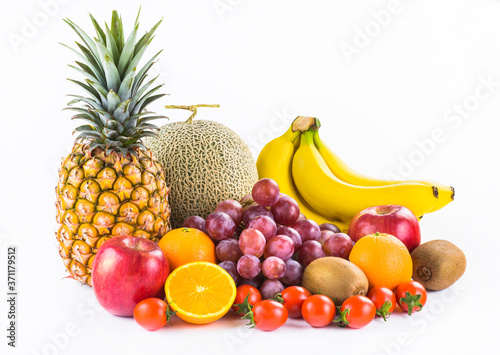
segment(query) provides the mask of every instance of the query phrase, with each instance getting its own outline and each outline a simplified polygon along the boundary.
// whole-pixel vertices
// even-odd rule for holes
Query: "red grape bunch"
[[[273,297],[287,286],[299,285],[305,268],[315,259],[327,256],[335,256],[347,259],[353,244],[352,240],[338,229],[334,224],[326,223],[319,226],[315,221],[307,219],[301,214],[299,206],[294,199],[280,192],[278,184],[272,179],[265,178],[256,182],[250,195],[243,197],[241,201],[229,200],[221,201],[213,212],[205,220],[199,216],[191,216],[185,220],[183,227],[196,228],[208,234],[216,244],[216,253],[219,265],[231,275],[237,285],[247,284],[259,288],[263,299],[268,299]]]

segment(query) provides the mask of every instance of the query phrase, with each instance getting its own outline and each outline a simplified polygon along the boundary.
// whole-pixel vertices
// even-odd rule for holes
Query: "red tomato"
[[[232,310],[241,316],[245,315],[246,313],[250,311],[252,307],[258,302],[262,300],[261,292],[256,288],[250,285],[241,285],[237,287],[236,293],[236,297],[232,307]]]
[[[352,328],[361,328],[365,326],[371,322],[374,318],[376,314],[376,308],[373,302],[368,298],[364,296],[352,296],[345,300],[340,309],[340,318],[334,321],[344,326],[346,325]]]
[[[371,299],[374,304],[376,308],[376,314],[382,317],[386,321],[387,319],[394,310],[396,305],[396,298],[394,292],[388,288],[376,286],[371,288],[367,295],[367,297]]]
[[[244,319],[249,319],[250,321],[249,325],[255,326],[259,329],[266,331],[270,331],[275,330],[279,328],[285,324],[288,318],[288,312],[286,308],[281,303],[271,300],[264,300],[257,303],[253,306],[252,311],[245,315]]]
[[[142,301],[137,304],[134,309],[133,314],[134,318],[139,325],[148,330],[153,331],[157,330],[161,328],[168,322],[170,322],[170,318],[175,312],[170,311],[168,304],[161,300],[157,298],[150,298]]]
[[[302,310],[302,305],[307,298],[311,296],[311,293],[306,289],[302,287],[298,286],[291,286],[284,289],[281,293],[281,297],[283,301],[283,305],[287,308],[290,318],[300,318],[302,315],[301,308]]]
[[[399,285],[396,290],[396,297],[397,303],[403,310],[408,312],[408,315],[411,315],[413,311],[420,311],[425,304],[427,300],[427,293],[425,288],[419,283],[415,281],[407,281],[409,282],[404,282]]]
[[[336,312],[335,305],[333,301],[327,296],[317,294],[319,295],[314,295],[308,298],[303,302],[302,309],[302,314],[305,321],[309,324],[314,327],[324,327],[332,323],[334,317]]]

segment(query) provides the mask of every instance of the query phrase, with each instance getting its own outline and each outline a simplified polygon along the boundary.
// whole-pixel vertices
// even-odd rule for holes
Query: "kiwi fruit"
[[[411,254],[413,262],[413,279],[421,284],[428,290],[442,290],[449,287],[457,281],[464,274],[466,267],[466,258],[462,250],[449,241],[443,240],[434,240],[425,243],[417,247]]]
[[[315,260],[308,265],[304,272],[301,285],[313,294],[322,294],[327,296],[333,300],[336,305],[340,305],[348,298],[355,295],[366,295],[369,288],[369,283],[367,278],[363,271],[357,266],[350,262],[342,258],[336,257],[324,257]]]

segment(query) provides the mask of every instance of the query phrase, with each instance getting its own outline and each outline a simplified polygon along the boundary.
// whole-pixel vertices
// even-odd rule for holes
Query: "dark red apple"
[[[161,249],[152,241],[142,238],[130,236],[119,236],[108,240],[101,246],[95,257],[92,270],[92,282],[95,295],[100,304],[109,312],[117,316],[132,316],[135,305],[146,298],[164,298],[164,285],[169,273],[169,265]]]
[[[418,220],[415,216],[408,208],[397,205],[382,205],[368,208],[360,212],[354,217],[349,226],[348,234],[355,243],[364,236],[378,232],[383,233],[387,233],[395,236],[404,243],[410,253],[421,243],[421,234]]]

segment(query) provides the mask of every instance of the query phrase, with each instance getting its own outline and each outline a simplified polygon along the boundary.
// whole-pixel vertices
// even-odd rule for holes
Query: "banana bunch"
[[[418,217],[437,210],[453,201],[455,192],[453,188],[433,181],[394,181],[374,179],[360,174],[353,170],[325,145],[319,136],[319,122],[316,118],[299,116],[293,122],[288,130],[281,136],[268,143],[260,152],[257,162],[259,178],[271,178],[277,182],[281,191],[296,200],[302,213],[308,218],[314,220],[319,224],[326,223],[334,223],[343,231],[347,231],[349,223],[356,214],[367,207],[391,204],[406,206]]]

